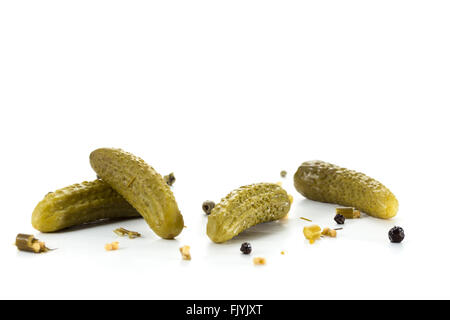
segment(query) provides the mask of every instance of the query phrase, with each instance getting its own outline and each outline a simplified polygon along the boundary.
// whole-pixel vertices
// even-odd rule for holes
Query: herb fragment
[[[49,251],[50,249],[46,247],[44,242],[40,241],[32,236],[34,235],[22,234],[17,234],[15,244],[19,251],[24,251],[36,253],[40,253]]]
[[[361,218],[360,217],[360,211],[350,207],[345,207],[341,208],[336,208],[336,214],[338,214],[342,215],[347,219]]]
[[[119,236],[127,236],[131,239],[138,238],[136,237],[141,237],[141,234],[137,232],[126,230],[128,229],[122,228],[117,228],[119,229],[115,229],[114,232],[115,233]]]

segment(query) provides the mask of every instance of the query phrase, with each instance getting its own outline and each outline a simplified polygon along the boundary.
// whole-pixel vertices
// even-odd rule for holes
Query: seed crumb
[[[116,242],[109,243],[105,245],[105,250],[107,251],[111,251],[118,250],[119,248],[119,242],[116,241]]]
[[[332,238],[336,237],[337,233],[336,230],[328,228],[324,228],[322,232],[322,235],[325,236],[334,237]]]
[[[191,246],[184,246],[180,248],[179,249],[183,260],[191,260],[190,247]]]
[[[307,241],[308,239],[310,244],[314,244],[316,240],[320,239],[322,232],[321,234],[321,230],[320,226],[316,225],[313,225],[305,227],[304,226],[303,233]]]
[[[253,260],[254,265],[265,265],[266,263],[266,259],[262,257],[255,257]]]

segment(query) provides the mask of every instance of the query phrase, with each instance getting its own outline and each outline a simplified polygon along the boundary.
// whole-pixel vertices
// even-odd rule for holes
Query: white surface
[[[449,261],[448,154],[450,86],[450,2],[444,1],[90,1],[1,1],[0,6],[0,105],[2,229],[0,236],[0,298],[385,298],[449,298]],[[162,173],[175,172],[177,180],[173,189],[188,228],[174,241],[159,240],[142,220],[127,221],[56,234],[39,234],[30,226],[31,211],[48,191],[95,177],[87,159],[91,150],[100,147],[119,147],[139,155]],[[301,215],[323,226],[333,226],[334,206],[307,201],[294,190],[291,176],[302,161],[320,159],[365,172],[386,184],[397,196],[401,205],[398,217],[388,222],[367,217],[347,223],[336,239],[324,239],[311,246],[303,239]],[[206,219],[200,205],[206,199],[218,200],[237,186],[255,182],[280,180],[296,200],[287,220],[258,226],[223,245],[212,244],[205,234]],[[32,233],[58,250],[40,256],[18,252],[12,244],[17,232]],[[392,225],[401,225],[407,233],[403,244],[391,245],[386,234]],[[111,231],[120,225],[143,233],[143,238],[134,240],[119,239]],[[192,262],[181,261],[177,248],[188,243],[192,248]],[[241,255],[238,248],[243,241],[250,241],[255,249],[250,257]],[[105,253],[104,244],[118,239],[122,249]],[[267,257],[267,266],[255,267],[250,260],[256,256]],[[278,177],[282,168],[290,172],[286,180]]]

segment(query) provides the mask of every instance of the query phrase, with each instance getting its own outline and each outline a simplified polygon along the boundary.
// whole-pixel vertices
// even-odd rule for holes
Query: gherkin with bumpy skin
[[[294,177],[294,184],[297,191],[307,198],[313,200],[323,202],[332,203],[355,208],[377,218],[388,219],[394,217],[397,213],[399,204],[393,193],[386,187],[375,179],[369,177],[364,174],[321,161],[309,161],[303,163],[298,169]]]
[[[147,223],[156,234],[161,237],[167,239],[171,239],[177,236],[183,229],[184,225],[183,218],[179,210],[173,194],[161,175],[155,171],[155,169],[147,164],[141,159],[132,154],[119,149],[105,148],[94,150],[90,155],[90,162],[97,175],[127,200],[144,218]]]
[[[216,205],[208,217],[207,230],[207,234],[211,240],[217,243],[221,243],[229,240],[236,236],[243,231],[257,224],[280,219],[288,214],[290,207],[290,201],[287,192],[277,184],[269,183],[259,183],[241,187],[231,192]]]
[[[32,224],[34,228],[42,232],[55,232],[66,228],[100,220],[107,219],[134,217],[140,217],[140,215],[129,203],[106,183],[100,180],[96,180],[72,185],[47,194],[38,204],[35,208],[32,214]]]

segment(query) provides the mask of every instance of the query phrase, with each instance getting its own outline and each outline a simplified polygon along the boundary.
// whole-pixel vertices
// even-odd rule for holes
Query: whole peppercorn
[[[206,215],[210,215],[212,210],[215,206],[215,203],[212,201],[205,201],[204,203],[203,201],[202,208]]]
[[[336,214],[335,218],[333,219],[335,220],[337,224],[344,224],[345,222],[345,218],[344,216],[340,214]]]
[[[176,180],[175,175],[174,177],[174,173],[171,173],[165,176],[164,177],[164,181],[165,181],[167,185],[172,186],[173,186],[173,185]]]
[[[252,250],[251,244],[247,242],[243,242],[245,243],[242,243],[240,250],[243,254],[250,254]]]
[[[390,229],[388,234],[389,236],[390,241],[393,243],[399,243],[403,241],[405,236],[404,230],[400,227],[395,226],[391,229]]]

